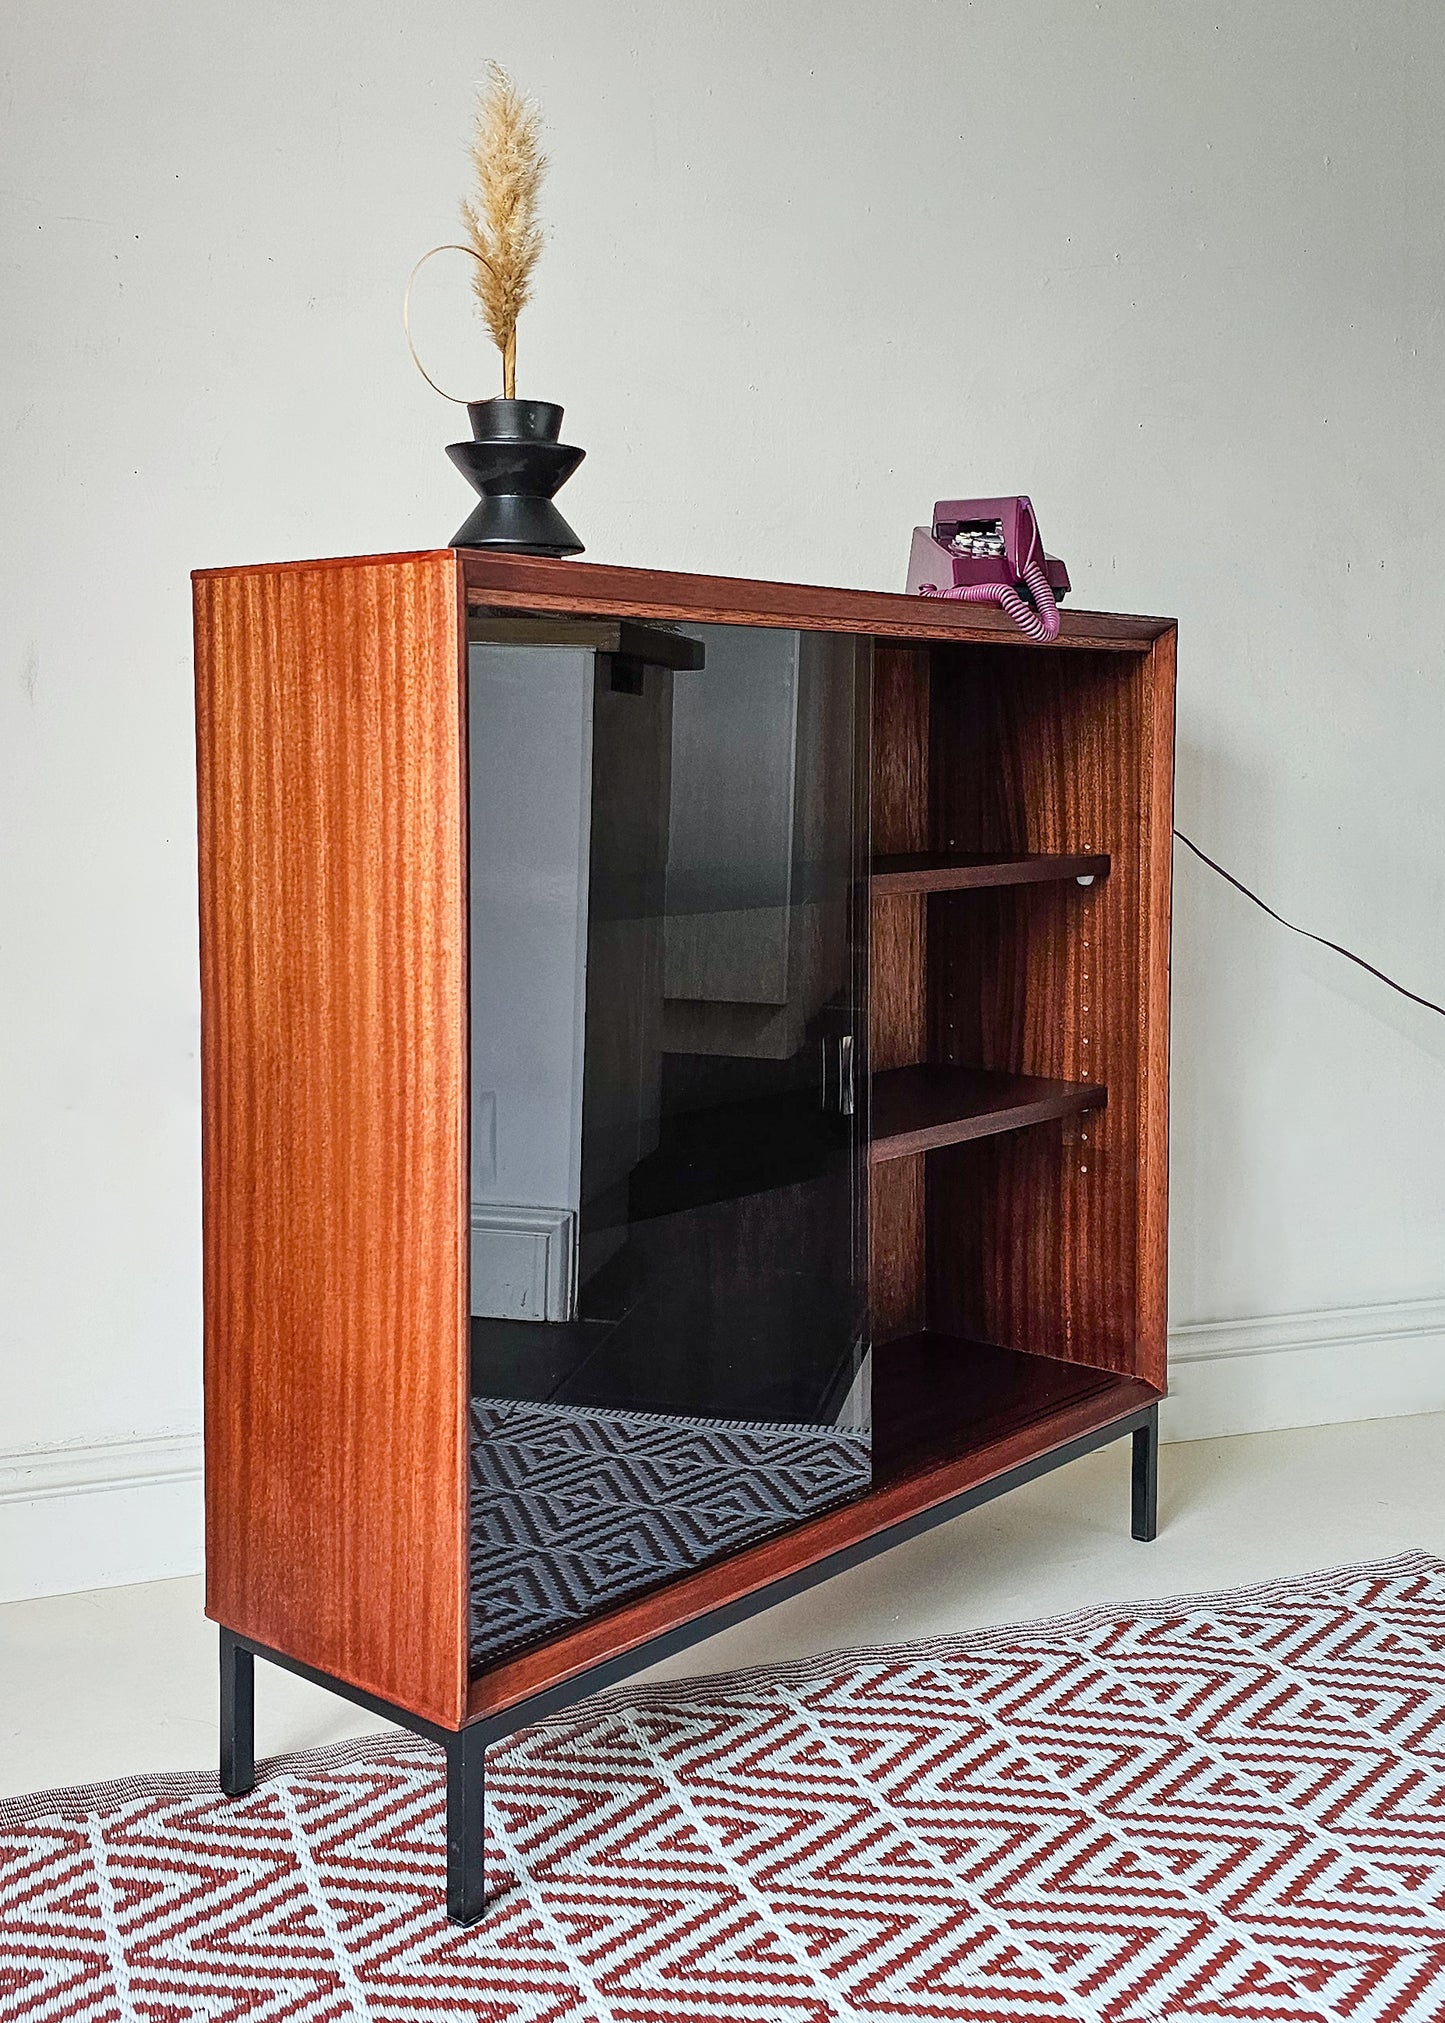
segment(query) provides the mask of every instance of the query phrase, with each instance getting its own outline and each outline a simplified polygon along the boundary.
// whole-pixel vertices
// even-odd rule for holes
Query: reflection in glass
[[[771,630],[490,617],[475,621],[470,655],[472,1056],[473,1662],[480,1664],[868,1488],[870,1474],[863,1251],[865,834],[856,728],[867,702],[867,662],[860,641]]]

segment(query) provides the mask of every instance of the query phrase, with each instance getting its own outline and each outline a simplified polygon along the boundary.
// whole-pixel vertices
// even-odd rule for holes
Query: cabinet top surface
[[[281,570],[325,573],[357,567],[447,562],[456,567],[459,593],[468,604],[500,610],[519,609],[859,633],[903,640],[1029,645],[1006,615],[988,606],[965,606],[911,595],[634,568],[605,564],[467,550],[438,549],[392,554],[306,560],[193,571],[194,582]],[[1173,619],[1065,609],[1057,647],[1143,650],[1175,627]]]

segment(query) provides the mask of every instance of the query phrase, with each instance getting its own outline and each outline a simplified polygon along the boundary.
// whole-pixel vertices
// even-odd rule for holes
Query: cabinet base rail
[[[486,1910],[483,1867],[485,1751],[490,1744],[905,1541],[1112,1442],[1131,1435],[1131,1533],[1136,1540],[1151,1541],[1157,1536],[1158,1402],[1052,1449],[759,1588],[656,1635],[623,1654],[607,1658],[512,1705],[455,1729],[448,1729],[225,1627],[220,1627],[220,1784],[226,1796],[242,1796],[255,1786],[254,1661],[258,1656],[440,1745],[446,1761],[447,1916],[461,1926],[476,1922]]]

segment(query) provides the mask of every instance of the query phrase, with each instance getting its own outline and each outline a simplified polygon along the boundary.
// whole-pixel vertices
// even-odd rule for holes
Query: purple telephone
[[[1029,639],[1052,642],[1059,630],[1058,602],[1071,587],[1063,562],[1045,555],[1030,499],[1022,497],[937,501],[931,528],[915,527],[908,574],[908,592],[974,603],[999,603]]]

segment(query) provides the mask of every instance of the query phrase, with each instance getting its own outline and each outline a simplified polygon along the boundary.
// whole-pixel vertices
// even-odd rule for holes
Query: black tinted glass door
[[[483,619],[471,647],[472,964],[473,1663],[480,1664],[863,1491],[870,1481],[865,1315],[866,937],[866,645],[853,639],[752,628],[619,626],[615,622]]]

